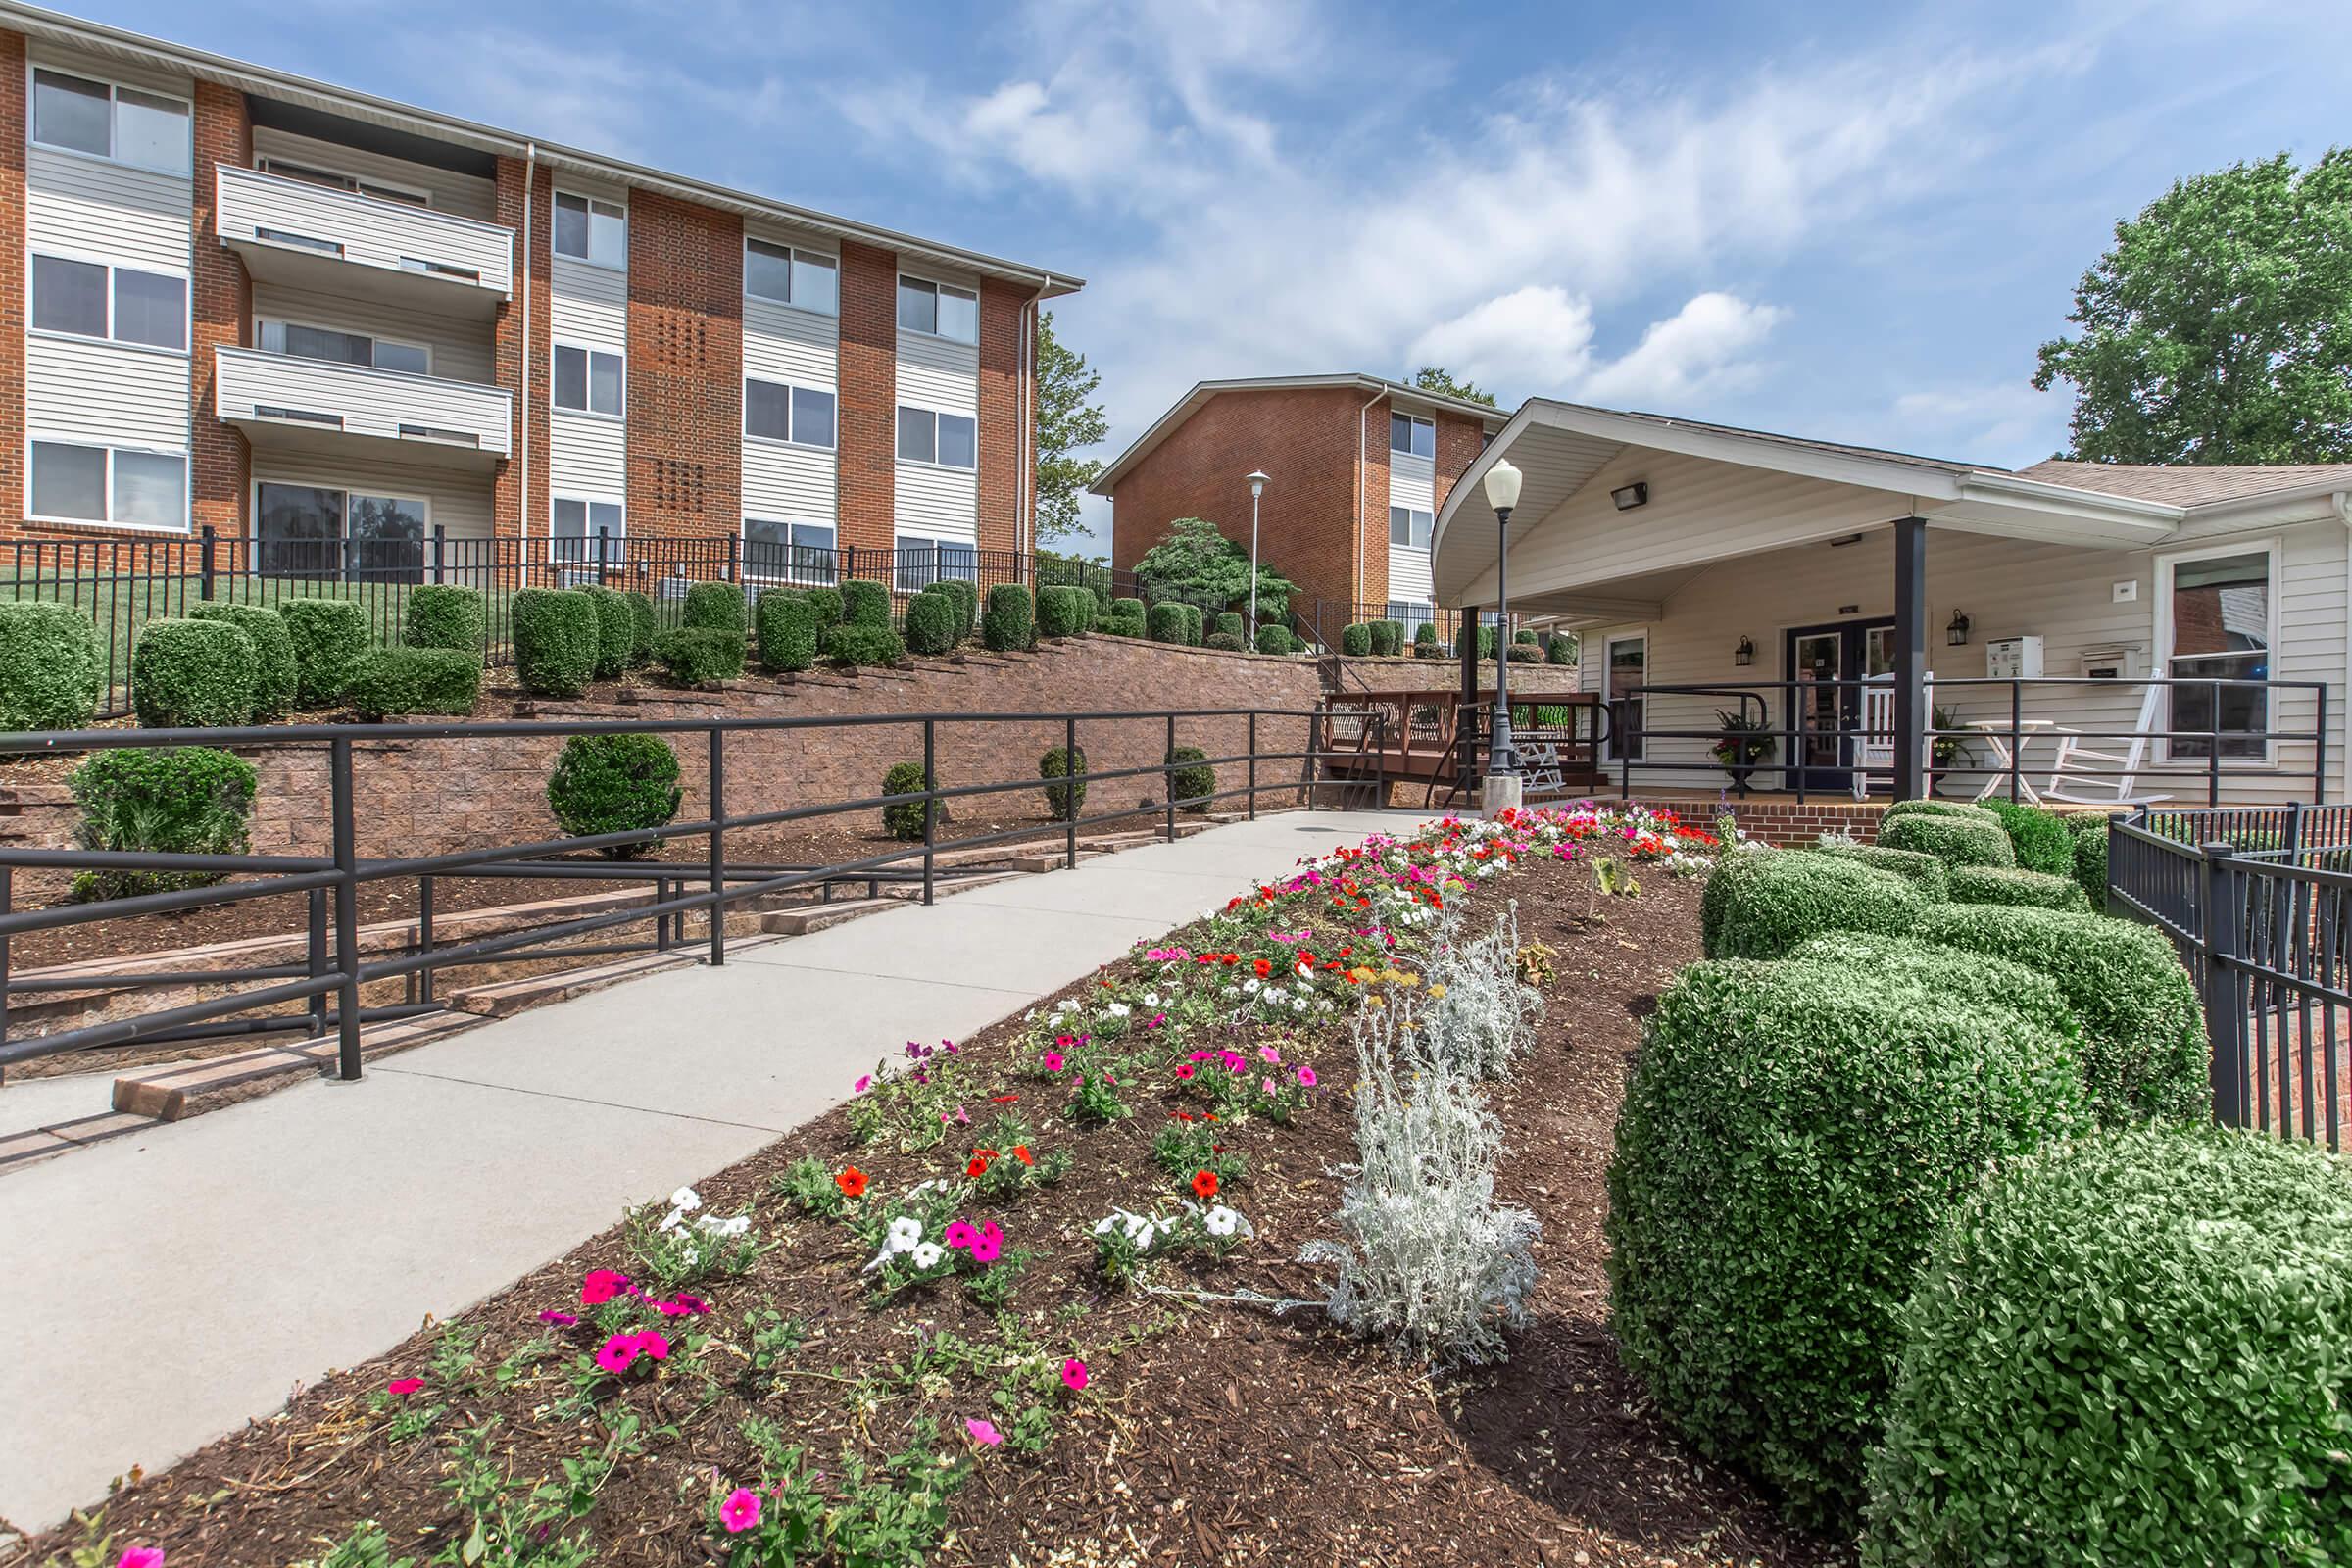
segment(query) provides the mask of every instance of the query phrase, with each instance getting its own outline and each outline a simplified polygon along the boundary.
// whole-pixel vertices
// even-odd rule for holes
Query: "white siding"
[[[1388,547],[1388,598],[1392,601],[1427,604],[1432,602],[1431,564],[1428,551],[1391,543]]]
[[[474,274],[486,299],[505,296],[511,289],[514,245],[511,230],[367,195],[347,192],[294,178],[222,166],[213,172],[220,197],[216,227],[221,240],[256,241],[289,234],[339,246],[341,260],[349,267],[398,273],[416,261]],[[368,289],[365,270],[350,274],[338,286],[347,289]],[[439,286],[457,293],[470,286],[453,277]]]
[[[405,465],[396,462],[339,459],[325,460],[256,451],[252,464],[253,481],[302,485],[421,499],[427,503],[427,530],[443,528],[451,539],[485,538],[492,536],[492,482],[488,477],[453,472],[445,468]]]
[[[895,468],[895,530],[900,534],[977,543],[977,477],[975,471],[901,463]]]
[[[34,333],[26,341],[24,396],[27,430],[36,436],[55,436],[184,451],[188,448],[190,424],[190,361],[185,355]]]
[[[1392,450],[1390,454],[1390,486],[1389,505],[1434,513],[1434,460]]]
[[[747,440],[743,449],[742,501],[746,516],[773,520],[834,524],[836,516],[837,459],[832,451]]]
[[[838,390],[838,324],[836,318],[746,297],[744,308],[744,364],[747,376],[829,391]]]
[[[399,441],[403,423],[474,435],[482,451],[503,456],[512,450],[511,397],[504,389],[232,347],[217,349],[217,413],[223,418],[255,418],[257,407],[273,407],[339,416],[345,432]]]
[[[318,169],[426,193],[432,210],[486,222],[497,222],[495,185],[492,180],[267,127],[256,127],[252,135],[256,162],[265,157],[274,157]]]
[[[744,305],[743,348],[745,376],[838,394],[838,319],[747,296]],[[835,525],[837,518],[837,452],[747,439],[742,443],[742,501],[746,517]]]
[[[27,149],[26,213],[28,250],[95,259],[102,258],[155,270],[187,273],[191,266],[192,187],[190,180],[41,147]]]
[[[551,489],[558,494],[619,502],[625,499],[626,481],[625,426],[619,421],[557,410],[550,415],[550,444]]]
[[[430,347],[433,376],[486,385],[495,382],[495,355],[491,324],[451,319],[355,297],[321,294],[258,283],[253,289],[253,317],[353,332]]]
[[[626,426],[623,420],[560,410],[549,411],[550,489],[554,495],[626,503]],[[627,274],[559,256],[551,272],[551,341],[627,355]],[[550,519],[541,516],[530,521],[534,533],[546,531]]]
[[[961,344],[931,335],[902,331],[897,336],[897,395],[900,403],[978,416],[977,383],[978,354],[976,346]]]

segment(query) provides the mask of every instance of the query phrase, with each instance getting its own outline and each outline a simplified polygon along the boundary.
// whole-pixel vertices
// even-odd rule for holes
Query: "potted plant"
[[[1747,793],[1747,781],[1757,766],[1771,759],[1778,738],[1769,732],[1769,721],[1761,712],[1754,714],[1718,709],[1716,712],[1721,737],[1711,749],[1713,756],[1728,773],[1737,792],[1743,798]]]
[[[1969,742],[1962,735],[1937,733],[1930,743],[1931,774],[1929,793],[1932,798],[1936,793],[1945,769],[1966,764],[1969,760]],[[1931,729],[1937,732],[1959,729],[1959,721],[1950,710],[1939,706],[1932,706]]]

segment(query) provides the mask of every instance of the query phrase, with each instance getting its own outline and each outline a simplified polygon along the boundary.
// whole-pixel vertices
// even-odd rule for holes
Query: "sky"
[[[2346,138],[2352,0],[2035,0],[2032,3],[1674,0],[1397,5],[1359,0],[1021,0],[964,5],[361,0],[289,8],[279,0],[78,0],[93,19],[1089,279],[1086,290],[1053,306],[1057,334],[1101,370],[1113,457],[1197,379],[1445,366],[1501,398],[1560,397],[2005,466],[2032,464],[2065,447],[2069,396],[2031,389],[2037,344],[2065,330],[2074,284],[2126,219],[2180,177],[2286,150],[2304,161]],[[1107,543],[1107,504],[1089,500],[1088,518]]]

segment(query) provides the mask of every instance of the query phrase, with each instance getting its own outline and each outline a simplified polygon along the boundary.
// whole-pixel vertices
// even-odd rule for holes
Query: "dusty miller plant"
[[[1339,1266],[1325,1307],[1332,1320],[1361,1337],[1387,1339],[1400,1355],[1440,1365],[1491,1363],[1507,1354],[1501,1331],[1524,1324],[1536,1275],[1531,1247],[1542,1229],[1532,1213],[1494,1201],[1494,1173],[1500,1150],[1500,1130],[1473,1081],[1441,1054],[1424,1059],[1409,1042],[1415,1025],[1407,1007],[1365,1008],[1354,1024],[1359,1069],[1354,1095],[1359,1163],[1349,1167],[1337,1221],[1345,1241],[1313,1241],[1300,1252],[1301,1261]]]
[[[1519,977],[1520,947],[1514,901],[1486,935],[1463,942],[1458,919],[1450,916],[1436,957],[1427,965],[1428,997],[1413,1043],[1413,1054],[1424,1064],[1439,1064],[1474,1079],[1498,1079],[1533,1046],[1536,1027],[1545,1012],[1543,995]]]

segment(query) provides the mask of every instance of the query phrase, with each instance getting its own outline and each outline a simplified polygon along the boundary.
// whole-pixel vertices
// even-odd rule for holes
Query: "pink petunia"
[[[1277,1086],[1274,1079],[1269,1077],[1261,1080],[1261,1092],[1266,1095],[1271,1096],[1277,1093]]]
[[[1084,1361],[1073,1357],[1065,1360],[1061,1371],[1062,1381],[1074,1392],[1083,1392],[1089,1384],[1089,1369]]]
[[[1049,1073],[1058,1073],[1063,1070],[1065,1059],[1059,1052],[1046,1052],[1043,1057],[1043,1064]]]
[[[665,1359],[670,1348],[667,1338],[657,1331],[649,1329],[638,1333],[636,1339],[638,1350],[650,1359],[658,1361]]]
[[[983,1220],[970,1247],[970,1254],[976,1263],[987,1264],[995,1262],[1001,1254],[1003,1238],[1001,1230],[993,1220]]]
[[[407,1377],[390,1380],[386,1386],[386,1392],[391,1395],[402,1396],[416,1393],[424,1386],[424,1380],[418,1377]]]
[[[601,1269],[592,1271],[585,1277],[579,1293],[582,1303],[588,1305],[599,1305],[611,1300],[614,1296],[624,1293],[629,1285],[628,1277],[614,1270]]]
[[[730,1534],[739,1534],[760,1525],[761,1514],[761,1502],[760,1496],[750,1489],[737,1487],[721,1504],[719,1511],[721,1523]]]
[[[163,1568],[165,1557],[164,1548],[149,1546],[134,1546],[125,1549],[118,1561],[117,1568]]]
[[[1174,1075],[1181,1080],[1189,1080],[1195,1076],[1196,1068],[1190,1062],[1178,1064],[1174,1069]]]
[[[554,1325],[564,1326],[575,1325],[579,1320],[575,1314],[559,1310],[544,1310],[538,1314],[540,1321]]]
[[[1279,1064],[1281,1058],[1279,1049],[1270,1043],[1260,1046],[1258,1054],[1261,1061],[1271,1064]]]
[[[983,1446],[994,1446],[1003,1443],[1003,1436],[993,1423],[983,1418],[966,1418],[965,1425],[972,1440]]]
[[[594,1358],[599,1368],[608,1373],[616,1375],[625,1372],[638,1356],[641,1348],[638,1336],[626,1333],[617,1333],[611,1336],[597,1351]]]
[[[944,1232],[943,1241],[947,1247],[955,1249],[969,1249],[978,1238],[978,1231],[967,1221],[959,1219],[949,1223]]]
[[[1301,1087],[1310,1088],[1315,1087],[1318,1081],[1316,1073],[1311,1067],[1302,1065],[1298,1068],[1296,1074],[1297,1081]]]
[[[863,1094],[871,1087],[874,1081],[871,1074],[859,1076],[853,1084],[853,1094]]]

